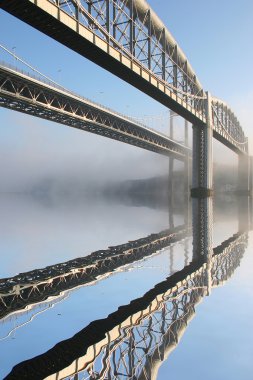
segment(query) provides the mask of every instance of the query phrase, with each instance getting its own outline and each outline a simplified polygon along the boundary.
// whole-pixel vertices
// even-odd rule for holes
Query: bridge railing
[[[17,0],[1,0],[0,4],[2,8],[84,56],[108,70],[183,116],[196,126],[205,127],[208,116],[206,110],[206,94],[188,60],[167,28],[145,0],[42,0],[22,0],[22,7]],[[241,127],[232,111],[228,112],[228,119],[224,113],[220,119],[220,105],[213,101],[213,121],[217,138],[238,153],[247,153],[247,143]],[[129,120],[136,123],[137,121],[123,115]],[[222,121],[224,115],[226,124]]]
[[[73,0],[47,0],[47,7],[49,13],[57,15],[57,7],[61,13],[60,19],[73,28],[76,22],[83,35],[87,35],[87,39],[92,39],[92,35],[97,36],[97,43],[103,50],[107,50],[106,46],[110,46],[114,52],[109,53],[117,58],[117,51],[123,56],[122,60],[128,67],[128,62],[137,67],[139,72],[142,72],[144,77],[153,78],[168,91],[172,92],[179,101],[183,101],[190,107],[204,116],[204,105],[205,93],[185,55],[169,31],[145,0],[103,0],[95,1]]]
[[[15,72],[19,73],[25,76],[27,76],[34,80],[39,81],[57,90],[59,90],[75,97],[79,98],[79,99],[92,104],[111,113],[117,114],[119,116],[129,120],[129,121],[139,125],[146,128],[148,127],[145,124],[140,122],[137,118],[126,115],[119,112],[117,112],[109,107],[106,106],[92,100],[86,97],[81,96],[81,95],[76,93],[76,92],[70,90],[54,81],[53,79],[48,78],[44,75],[43,74],[41,75],[29,72],[28,70],[24,70],[20,68],[16,65],[14,65],[2,60],[0,60],[0,66],[8,68]],[[151,128],[148,129],[151,129],[155,131],[155,130]]]
[[[80,95],[73,91],[69,90],[47,77],[43,75],[35,74],[28,71],[22,69],[5,61],[0,60],[0,66],[11,70],[15,73],[16,72],[47,85],[55,89],[75,97],[82,101],[86,102],[105,111],[125,119],[131,123],[151,131],[157,134],[158,132],[157,130],[140,121],[141,117],[133,117],[117,112],[109,107],[107,107],[88,98]],[[159,135],[163,136],[164,138],[168,139],[168,135],[159,131]],[[176,143],[184,147],[184,145],[179,142],[175,140]]]
[[[47,92],[51,89],[52,95],[58,95],[63,99],[67,106],[69,100],[74,102],[78,101],[85,109],[89,108],[92,112],[104,118],[117,119],[117,124],[123,124],[129,128],[138,129],[139,133],[145,134],[150,136],[154,139],[158,139],[163,140],[163,144],[173,146],[183,152],[189,152],[192,150],[180,142],[172,140],[165,134],[149,127],[139,122],[135,119],[116,112],[112,110],[80,96],[68,90],[54,82],[50,82],[49,78],[42,78],[42,80],[36,75],[28,73],[23,70],[17,69],[11,65],[4,63],[0,64],[1,76],[0,90],[4,90],[15,96],[17,95],[20,101],[20,85],[23,89],[26,87],[35,105],[42,89],[45,97]],[[86,116],[87,118],[91,117],[89,111]],[[36,95],[34,93],[36,85],[37,86]],[[98,117],[94,115],[94,120]],[[27,100],[27,95],[25,95],[25,99]],[[54,92],[55,89],[58,92]]]

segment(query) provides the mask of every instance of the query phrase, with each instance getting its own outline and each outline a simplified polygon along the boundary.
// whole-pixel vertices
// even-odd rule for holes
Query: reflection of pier
[[[143,296],[120,308],[106,318],[93,322],[71,338],[61,342],[44,354],[22,363],[15,367],[6,379],[26,379],[29,373],[29,380],[34,378],[63,379],[69,377],[73,379],[126,379],[155,379],[160,364],[177,345],[190,320],[195,312],[195,307],[209,292],[209,286],[219,286],[231,276],[239,264],[244,253],[247,242],[247,233],[238,233],[233,236],[214,249],[211,259],[208,263],[205,256],[200,256],[189,265],[157,285]],[[207,283],[206,271],[210,271],[211,284]]]
[[[154,253],[182,239],[189,234],[189,228],[184,226],[178,227],[145,237],[103,250],[97,251],[87,256],[39,269],[17,275],[17,276],[5,279],[0,279],[0,316],[1,318],[13,312],[24,308],[25,306],[46,300],[48,297],[57,295],[61,292],[96,280],[98,276],[105,275],[125,265],[141,259]]]

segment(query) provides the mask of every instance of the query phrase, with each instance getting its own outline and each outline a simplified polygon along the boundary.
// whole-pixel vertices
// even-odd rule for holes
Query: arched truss
[[[148,69],[156,76],[167,83],[169,87],[178,92],[178,96],[187,101],[197,109],[200,109],[200,103],[196,101],[195,96],[200,98],[204,97],[203,89],[196,77],[196,76],[187,59],[171,34],[145,0],[50,0],[53,3],[73,18],[78,19],[80,23],[111,44],[125,56],[138,62]],[[187,93],[194,96],[187,99]]]
[[[233,112],[228,106],[228,105],[221,100],[216,98],[212,97],[212,119],[213,129],[224,141],[225,145],[232,146],[240,152],[243,153],[248,153],[248,140],[245,135],[239,121]]]
[[[145,0],[17,0],[1,0],[0,6],[4,9],[83,55],[137,87],[150,95],[155,92],[153,96],[163,103],[172,107],[176,111],[182,109],[187,116],[202,123],[205,118],[204,101],[206,96],[201,85],[185,55],[169,31]],[[161,95],[163,99],[158,99]]]
[[[188,60],[167,28],[145,0],[0,0],[0,7],[21,19],[120,77],[154,98],[195,125],[202,127],[206,125],[206,94]],[[247,140],[239,123],[231,109],[223,102],[214,98],[212,101],[214,136],[230,148],[240,154],[248,153]]]

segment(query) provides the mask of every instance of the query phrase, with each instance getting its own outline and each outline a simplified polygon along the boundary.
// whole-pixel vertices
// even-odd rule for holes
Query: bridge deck
[[[183,145],[176,142],[164,135],[148,128],[127,117],[73,94],[65,89],[48,84],[5,66],[0,65],[0,106],[50,120],[56,122],[113,139],[164,155],[169,156],[173,156],[180,160],[185,160],[186,156],[190,154],[191,150]]]
[[[187,120],[194,125],[201,128],[207,125],[206,102],[207,97],[188,60],[166,27],[145,0],[120,1],[106,0],[99,0],[100,7],[96,7],[97,1],[57,0],[0,0],[0,7],[85,57],[91,60],[134,86],[149,95]],[[248,154],[247,140],[241,126],[233,112],[225,103],[214,99],[212,103],[212,118],[213,136],[219,141],[238,154]],[[125,138],[120,136],[117,131],[109,137],[127,142]],[[128,143],[139,146],[135,139]],[[103,131],[94,132],[94,127],[92,132],[105,135]],[[146,150],[150,145],[142,145]]]
[[[175,41],[168,40],[165,47],[161,46],[162,37],[156,35],[152,28],[147,32],[146,18],[140,12],[143,5],[148,9],[143,12],[148,13],[150,9],[145,1],[133,0],[134,17],[131,17],[131,2],[123,1],[114,7],[114,2],[110,0],[110,12],[104,15],[107,19],[101,19],[95,13],[91,2],[91,9],[87,9],[87,2],[81,1],[78,16],[74,10],[77,4],[76,0],[58,2],[54,1],[21,0],[0,0],[0,7],[49,36],[121,78],[182,116],[190,122],[197,125],[203,125],[205,121],[205,116],[203,112],[203,100],[185,96],[179,91],[175,91],[173,87],[178,84],[185,90],[196,95],[203,96],[203,91],[185,56]],[[147,40],[151,50],[160,55],[159,61],[163,61],[163,64],[157,64],[153,55],[148,53],[147,45],[141,50],[146,53],[141,58],[138,53],[141,42],[136,41],[136,46],[132,48],[132,52],[122,46],[120,39],[126,39],[126,45],[135,44],[128,29],[126,33],[120,33],[116,20],[123,17],[127,18],[122,21],[136,29],[136,35]],[[150,23],[154,24],[158,18],[151,9],[150,12],[151,18]],[[114,31],[107,32],[105,25],[115,24]],[[160,71],[164,71],[164,75],[157,74],[150,67],[155,66]],[[165,38],[169,32],[163,24]],[[151,46],[155,36],[156,40],[155,46]],[[69,12],[69,7],[73,8],[74,12]],[[113,12],[111,8],[114,8],[115,15],[113,19]]]

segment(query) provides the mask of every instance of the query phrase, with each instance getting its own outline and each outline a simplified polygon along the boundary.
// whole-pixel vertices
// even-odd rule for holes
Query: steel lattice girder
[[[84,130],[133,145],[164,155],[175,155],[176,158],[183,160],[185,154],[189,153],[189,149],[169,139],[165,136],[139,125],[126,117],[100,107],[71,93],[54,88],[25,75],[2,66],[0,68],[0,105],[19,111]],[[212,117],[211,121],[215,138],[220,141],[238,154],[248,154],[248,140],[245,135],[239,122],[230,108],[221,101],[216,99],[212,99]]]
[[[184,54],[168,30],[149,6],[145,0],[46,0],[42,1],[34,0],[0,0],[0,7],[11,13],[83,55],[132,84],[153,97],[195,125],[201,127],[205,126],[205,94],[194,72]],[[222,102],[213,101],[213,111],[214,137],[239,154],[245,154],[248,150],[242,129],[232,111]],[[222,119],[226,121],[225,128],[221,120],[217,120],[216,114],[220,113],[221,106],[226,110]]]
[[[221,142],[223,143],[233,150],[240,154],[248,154],[248,141],[238,120],[231,109],[222,101],[216,98],[212,98],[212,123],[214,134],[218,135]]]
[[[0,0],[0,7],[33,26],[115,74],[156,99],[182,116],[192,123],[202,125],[205,121],[204,91],[186,57],[168,30],[145,0],[46,0],[42,1],[34,0]]]
[[[0,105],[4,107],[43,118],[100,135],[136,146],[154,152],[168,156],[173,156],[180,160],[185,160],[186,155],[190,153],[190,149],[166,137],[166,136],[151,130],[121,115],[97,105],[89,101],[76,96],[61,89],[53,87],[37,80],[2,66],[0,66]]]

